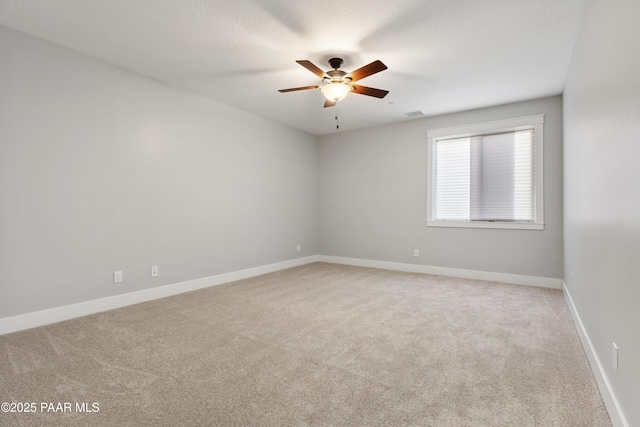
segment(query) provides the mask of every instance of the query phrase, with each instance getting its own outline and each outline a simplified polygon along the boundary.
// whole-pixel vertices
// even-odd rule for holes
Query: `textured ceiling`
[[[383,100],[352,93],[339,103],[340,131],[410,120],[406,113],[420,110],[425,115],[433,115],[559,94],[563,91],[564,83],[586,0],[328,0],[318,1],[294,0],[0,0],[0,24],[135,71],[317,135],[335,132],[334,108],[323,108],[323,95],[316,90],[280,94],[277,89],[318,84],[319,78],[294,62],[299,59],[309,59],[324,70],[330,69],[326,61],[333,56],[344,57],[343,70],[352,71],[378,58],[390,69],[361,80],[359,84],[391,91]]]

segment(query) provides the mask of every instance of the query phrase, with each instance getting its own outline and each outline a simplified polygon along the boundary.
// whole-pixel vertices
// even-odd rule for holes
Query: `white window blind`
[[[535,222],[535,199],[534,128],[514,131],[493,133],[446,139],[435,139],[434,144],[434,160],[432,214],[434,220],[459,221],[520,222]]]

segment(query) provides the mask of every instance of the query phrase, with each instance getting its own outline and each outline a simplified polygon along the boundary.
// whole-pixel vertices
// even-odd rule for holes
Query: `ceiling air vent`
[[[407,116],[409,117],[413,117],[424,116],[424,115],[421,111],[417,110],[419,111],[415,111],[406,113]]]

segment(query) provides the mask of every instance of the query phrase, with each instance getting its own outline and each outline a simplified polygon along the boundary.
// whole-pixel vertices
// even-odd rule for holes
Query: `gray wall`
[[[0,318],[262,265],[317,254],[316,137],[13,31],[0,27],[0,302]],[[112,285],[112,271],[123,270],[124,283]],[[151,280],[148,268],[158,264],[161,276]],[[296,252],[298,242],[303,248]]]
[[[556,97],[409,121],[403,123],[319,137],[319,253],[325,255],[407,263],[553,278],[561,278],[563,273],[562,212],[562,97]],[[545,231],[426,227],[427,130],[524,116],[545,113],[544,155]],[[418,258],[413,257],[413,249],[421,250]]]
[[[640,3],[636,0],[592,0],[588,4],[567,82],[564,100],[565,136],[565,183],[565,281],[589,336],[630,426],[640,426],[640,224],[640,48]],[[619,346],[619,373],[614,373],[611,362],[613,341]]]

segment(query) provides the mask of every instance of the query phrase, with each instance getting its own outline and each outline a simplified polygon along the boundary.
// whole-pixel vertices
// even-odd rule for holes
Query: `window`
[[[513,119],[428,131],[428,163],[431,168],[428,178],[428,207],[427,226],[456,227],[533,229],[544,229],[543,206],[543,132],[544,114]]]

